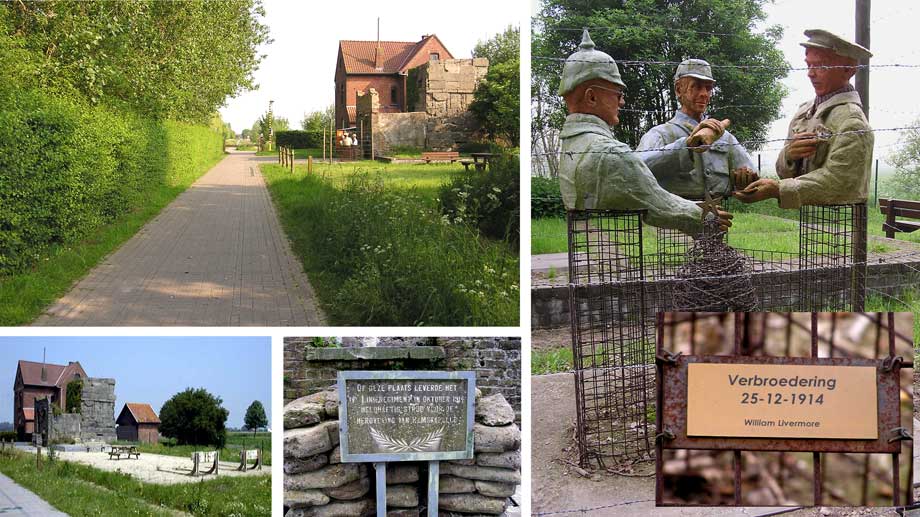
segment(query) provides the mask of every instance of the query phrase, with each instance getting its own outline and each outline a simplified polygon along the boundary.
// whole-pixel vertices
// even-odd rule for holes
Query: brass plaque
[[[717,437],[870,439],[878,439],[878,401],[876,368],[859,366],[721,364],[691,363],[688,367],[687,435]]]

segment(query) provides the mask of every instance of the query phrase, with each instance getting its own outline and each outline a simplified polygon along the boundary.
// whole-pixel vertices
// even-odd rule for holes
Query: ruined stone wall
[[[366,138],[373,141],[365,146],[365,158],[383,156],[396,146],[416,147],[435,151],[456,150],[458,145],[476,139],[480,127],[468,109],[473,100],[476,87],[488,72],[488,60],[483,58],[430,61],[413,70],[411,74],[415,81],[412,88],[417,98],[408,103],[414,106],[414,111],[402,113],[386,113],[387,109],[381,105],[379,92],[373,87],[356,94],[357,127],[371,128]]]
[[[446,362],[448,370],[471,370],[476,372],[477,386],[486,396],[500,394],[513,406],[516,416],[515,421],[520,425],[521,409],[521,341],[517,338],[440,338],[437,343],[443,347],[447,355]]]
[[[427,135],[426,148],[433,150],[446,150],[455,149],[459,144],[468,142],[475,138],[479,125],[468,109],[473,100],[476,87],[488,71],[488,60],[484,58],[460,59],[429,62],[419,68],[417,110],[427,113],[426,131]]]
[[[404,113],[380,113],[376,127],[375,144],[380,150],[382,155],[386,155],[396,147],[413,147],[421,149],[426,148],[427,136],[427,124],[428,118],[425,113],[417,112],[408,112]]]
[[[81,414],[61,414],[53,418],[52,433],[52,442],[57,443],[75,443],[81,441]]]
[[[286,517],[301,517],[317,515],[371,515],[376,509],[373,465],[360,463],[342,463],[339,445],[338,396],[336,391],[321,391],[286,404],[284,411],[284,504]],[[439,502],[440,515],[448,516],[472,514],[485,515],[503,515],[509,507],[510,499],[521,479],[520,430],[514,422],[514,411],[501,394],[483,397],[477,389],[474,429],[474,457],[470,460],[440,461]],[[400,462],[387,464],[387,515],[397,517],[419,516],[419,509],[427,503],[427,463],[413,462]]]
[[[115,409],[115,380],[102,378],[87,378],[84,383],[82,396],[81,413],[81,428],[80,437],[83,442],[95,441],[112,442],[116,440],[115,419],[114,415]]]

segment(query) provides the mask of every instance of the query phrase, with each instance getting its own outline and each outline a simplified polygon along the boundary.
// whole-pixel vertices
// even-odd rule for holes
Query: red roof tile
[[[142,424],[146,423],[151,424],[159,424],[161,422],[157,415],[149,404],[137,403],[127,403],[126,406],[131,413],[138,424]]]
[[[65,366],[61,365],[20,360],[19,367],[24,385],[41,386],[58,386],[62,379],[66,379],[70,377],[75,369],[82,369],[78,362],[71,363]],[[42,380],[41,371],[44,366],[46,374],[44,380]]]
[[[375,52],[378,42],[374,41],[340,40],[340,49],[347,74],[393,74],[404,71],[404,67],[427,42],[432,39],[438,39],[434,34],[423,37],[420,41],[414,42],[380,41],[379,45],[382,53],[382,65],[380,69],[375,68]]]

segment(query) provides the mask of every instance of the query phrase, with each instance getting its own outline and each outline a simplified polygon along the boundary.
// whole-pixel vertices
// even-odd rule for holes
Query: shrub
[[[556,217],[565,217],[566,211],[562,200],[559,183],[557,179],[537,177],[531,177],[531,218]]]
[[[277,131],[275,134],[276,145],[298,149],[320,148],[323,142],[323,135],[317,131],[294,130],[288,130],[286,131]]]
[[[160,412],[160,432],[164,437],[175,438],[179,445],[211,445],[217,448],[223,448],[226,442],[226,432],[225,425],[229,412],[222,407],[222,399],[211,394],[204,389],[188,389],[175,395],[164,404]]]
[[[518,246],[520,235],[520,167],[518,157],[506,152],[493,158],[487,171],[470,170],[456,173],[450,182],[442,186],[439,193],[442,213],[453,223],[467,222],[487,237],[508,241],[514,248]]]
[[[18,439],[18,433],[15,431],[2,431],[0,434],[0,441],[6,442],[9,441],[14,441]]]

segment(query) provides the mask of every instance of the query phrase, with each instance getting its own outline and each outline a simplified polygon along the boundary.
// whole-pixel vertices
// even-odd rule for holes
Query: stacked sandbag
[[[373,473],[369,472],[366,465],[356,463],[344,464],[340,461],[338,414],[339,401],[337,391],[324,391],[294,400],[284,407],[284,505],[289,509],[285,517],[353,517],[373,514],[375,505],[370,493]]]
[[[464,514],[500,515],[505,512],[521,478],[520,473],[521,458],[520,454],[521,432],[514,422],[515,414],[511,406],[501,394],[477,398],[476,405],[474,431],[474,458],[469,460],[444,461],[440,465],[439,507],[441,515]]]
[[[419,491],[420,469],[417,463],[392,462],[387,465],[386,481],[387,487],[386,496],[388,517],[419,517]]]

